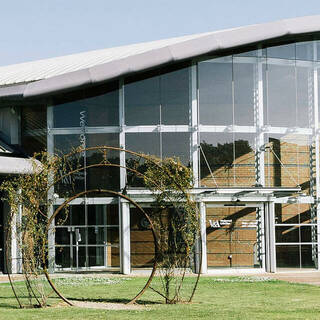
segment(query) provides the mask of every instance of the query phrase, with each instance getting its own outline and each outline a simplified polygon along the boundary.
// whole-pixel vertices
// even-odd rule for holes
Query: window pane
[[[301,245],[301,267],[304,268],[316,268],[317,262],[317,245]]]
[[[232,91],[232,61],[231,57],[225,57],[227,58],[216,59],[199,63],[198,67],[199,87],[199,102],[200,124],[211,125],[228,125],[233,124],[233,114]]]
[[[309,157],[310,137],[308,136],[292,134],[283,135],[275,134],[268,134],[266,138],[267,140],[266,144],[267,148],[265,152],[265,166],[266,184],[270,186],[294,186],[301,185],[304,192],[309,193],[309,179],[310,174],[309,169]]]
[[[119,217],[118,206],[116,205],[88,205],[88,225],[119,225]]]
[[[313,118],[313,72],[312,68],[302,67],[296,67],[297,71],[297,127],[310,127],[313,125],[311,122]]]
[[[46,106],[26,106],[21,108],[21,142],[23,150],[30,156],[33,156],[33,154],[38,152],[45,151],[47,147],[47,110]]]
[[[279,243],[288,243],[292,242],[294,243],[298,243],[300,242],[299,231],[299,227],[297,226],[276,226],[276,242]]]
[[[234,108],[235,124],[238,125],[250,126],[254,124],[254,105],[253,105],[255,97],[254,96],[254,82],[255,76],[254,71],[255,65],[252,63],[239,63],[233,63],[234,90]]]
[[[118,167],[106,166],[98,166],[86,169],[87,190],[96,189],[104,189],[115,190],[119,189],[120,175],[120,170]],[[104,162],[112,164],[119,164],[119,151],[113,150],[109,150],[105,151],[97,149],[98,150],[86,151],[86,166],[100,164]],[[86,134],[86,141],[87,147],[105,146],[114,147],[119,147],[119,135],[115,133],[106,133],[104,134]],[[91,197],[96,196],[100,196],[105,197],[110,195],[103,193],[99,193],[95,194],[90,194]]]
[[[200,166],[201,186],[216,187],[215,183],[211,176],[210,171],[208,167],[208,164],[219,187],[220,186],[234,186],[234,171],[233,160],[234,162],[233,134],[229,133],[202,133],[201,136],[201,143],[200,143],[202,151],[200,149]]]
[[[124,86],[125,121],[126,125],[155,125],[160,123],[160,77],[158,76],[153,77],[142,80],[129,83]]]
[[[271,47],[267,48],[267,57],[270,58],[292,59],[295,59],[295,44],[293,43],[294,44],[290,44],[284,45]]]
[[[126,149],[132,151],[149,155],[154,155],[160,158],[160,133],[133,133],[131,134],[126,134]],[[137,170],[138,172],[143,173],[145,170],[144,164],[144,160],[136,156],[126,153],[126,164],[127,168],[132,168]],[[142,179],[137,177],[137,174],[133,173],[128,170],[127,173],[128,184],[131,186],[142,187],[143,183]]]
[[[55,192],[61,197],[69,197],[69,196],[85,190],[85,175],[83,169],[64,178],[55,186]],[[71,135],[54,135],[54,150],[58,155],[67,154],[80,146],[80,135],[73,134]],[[77,170],[84,167],[84,163],[83,153],[77,153],[68,158],[68,171]]]
[[[190,72],[189,68],[185,68],[177,71],[166,73],[160,76],[161,78],[161,123],[167,125],[183,125],[189,123],[189,112],[190,96],[189,98],[190,90]]]
[[[190,134],[188,133],[162,133],[162,158],[171,157],[178,157],[183,164],[187,166],[190,166]]]
[[[253,186],[255,183],[255,139],[254,134],[243,134],[236,133],[234,136],[234,152],[235,160],[234,158],[235,178],[235,184],[239,186]]]
[[[279,246],[276,246],[276,254],[277,268],[300,268],[300,257],[299,246],[295,245],[283,245]]]
[[[296,59],[299,60],[304,60],[313,61],[313,42],[311,41],[309,42],[297,42],[296,45]]]
[[[54,123],[54,127],[58,128],[65,127],[80,127],[80,122],[81,112],[85,112],[85,121],[87,126],[115,126],[119,124],[119,111],[118,107],[119,103],[119,90],[114,90],[101,95],[77,100],[54,106],[53,109]]]
[[[268,125],[284,127],[296,127],[296,101],[295,78],[295,70],[294,66],[282,66],[269,64],[268,66],[267,79],[267,83],[263,84],[267,86],[267,117],[266,121]]]

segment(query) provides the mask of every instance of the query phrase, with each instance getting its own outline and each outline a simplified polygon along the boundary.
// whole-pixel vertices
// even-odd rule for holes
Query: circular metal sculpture
[[[20,250],[22,271],[30,299],[30,304],[41,306],[45,305],[47,297],[53,291],[67,304],[72,305],[71,301],[66,298],[55,285],[48,271],[48,235],[59,212],[67,208],[73,200],[95,194],[105,194],[122,199],[128,202],[140,212],[148,223],[152,233],[155,252],[152,271],[145,285],[129,303],[135,303],[149,287],[164,297],[167,303],[174,303],[179,302],[181,288],[193,253],[190,249],[194,248],[196,244],[201,244],[198,224],[199,218],[195,202],[191,199],[187,191],[189,184],[184,181],[184,172],[188,172],[186,168],[171,159],[165,162],[155,158],[120,148],[104,146],[87,148],[77,148],[57,161],[59,165],[52,165],[46,174],[49,178],[44,182],[40,180],[39,184],[46,183],[46,188],[39,188],[39,203],[28,203],[26,216],[22,217],[21,227],[17,229],[20,234],[15,237],[20,237]],[[155,203],[161,210],[155,210],[151,216],[135,201],[123,192],[119,192],[103,188],[97,188],[78,192],[63,198],[67,199],[53,212],[49,208],[53,208],[54,198],[53,188],[62,181],[87,170],[98,167],[109,168],[117,168],[125,171],[133,177],[139,178],[152,193],[155,199]],[[125,166],[108,161],[109,152],[122,152],[138,159]],[[8,251],[16,225],[17,217],[13,209],[8,224],[6,246]],[[6,255],[8,275],[14,294],[20,306],[24,306],[10,272],[9,250]],[[87,164],[78,162],[88,152],[98,152],[101,159],[95,163]],[[51,289],[47,294],[36,286],[44,275],[49,284]],[[176,276],[176,269],[180,270],[180,281],[176,286],[174,294],[170,288],[170,280]],[[156,273],[157,267],[161,281],[160,289],[154,286],[150,286]],[[198,275],[188,301],[192,299],[197,286],[201,270],[198,268]],[[37,178],[44,179],[37,176],[39,172],[43,174],[43,168],[37,168],[33,176],[35,183]],[[3,189],[8,191],[13,185],[9,183]],[[200,261],[202,252],[200,247],[197,254]],[[44,198],[49,200],[45,206],[42,202]],[[26,190],[22,190],[23,195],[27,194]],[[144,163],[139,165],[141,158]],[[167,214],[162,214],[165,209]],[[55,172],[61,170],[59,174]],[[19,201],[22,206],[23,201]],[[51,176],[50,172],[54,172]]]

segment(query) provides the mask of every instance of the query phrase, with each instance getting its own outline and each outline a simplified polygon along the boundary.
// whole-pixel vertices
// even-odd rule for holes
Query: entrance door
[[[65,270],[65,269],[76,270],[98,268],[102,268],[119,267],[119,228],[118,205],[71,205],[69,209],[69,213],[67,217],[62,216],[66,213],[62,212],[60,216],[56,218],[55,249],[55,268]]]
[[[206,204],[206,225],[207,247],[207,261],[208,267],[224,267],[233,268],[231,267],[246,268],[261,267],[261,244],[262,238],[260,234],[262,209],[259,205],[241,204]]]

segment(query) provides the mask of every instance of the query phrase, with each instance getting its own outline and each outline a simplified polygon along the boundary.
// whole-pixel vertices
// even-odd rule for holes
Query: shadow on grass
[[[111,303],[119,303],[126,304],[130,302],[131,300],[132,299],[118,298],[105,298],[107,299],[99,298],[95,299],[95,298],[82,299],[78,298],[68,298],[68,300],[73,301],[81,301],[81,302],[85,301],[92,302]],[[151,305],[159,305],[163,304],[163,303],[155,301],[145,300],[140,300],[135,303],[137,304],[146,305],[150,304]]]
[[[0,310],[1,308],[14,309],[21,309],[17,303],[17,305],[4,303],[0,303]]]

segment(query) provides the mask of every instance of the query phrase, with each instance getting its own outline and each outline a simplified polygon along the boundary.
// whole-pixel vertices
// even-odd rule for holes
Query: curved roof
[[[293,36],[320,32],[320,16],[311,16],[291,19],[212,32],[131,45],[105,49],[48,59],[0,67],[0,98],[28,98],[66,91],[99,83],[162,65],[180,61],[202,55],[240,47],[264,41],[289,38]]]

